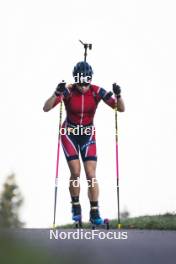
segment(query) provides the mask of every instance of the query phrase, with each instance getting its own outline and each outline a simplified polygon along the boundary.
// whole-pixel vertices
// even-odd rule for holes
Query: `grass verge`
[[[121,222],[122,228],[127,229],[141,229],[160,230],[176,230],[176,214],[168,213],[162,215],[158,215],[148,216],[150,215],[136,217],[124,219],[121,219]],[[116,229],[118,224],[117,220],[110,220],[110,228],[112,229]],[[73,224],[68,224],[66,225],[57,227],[66,229],[73,228]],[[90,228],[90,224],[88,223],[83,223],[83,228]]]

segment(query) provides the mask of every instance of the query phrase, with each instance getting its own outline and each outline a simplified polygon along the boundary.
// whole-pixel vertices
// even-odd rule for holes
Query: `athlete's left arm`
[[[99,93],[103,101],[108,105],[114,109],[117,107],[117,109],[119,112],[123,112],[125,111],[125,107],[124,102],[121,96],[118,99],[117,97],[117,101],[113,96],[113,93],[111,92],[107,92],[105,89],[101,88],[100,89]]]

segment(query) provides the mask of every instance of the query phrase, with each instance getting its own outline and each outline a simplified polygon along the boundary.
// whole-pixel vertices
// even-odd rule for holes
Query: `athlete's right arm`
[[[44,112],[48,112],[49,111],[61,101],[61,96],[56,96],[55,93],[48,99],[47,100],[44,105],[43,110]]]
[[[53,95],[48,99],[47,100],[44,105],[43,110],[44,112],[48,112],[49,111],[59,103],[60,103],[62,99],[66,97],[70,92],[69,91],[71,85],[67,85],[66,87],[66,83],[62,82],[63,83],[59,83]]]

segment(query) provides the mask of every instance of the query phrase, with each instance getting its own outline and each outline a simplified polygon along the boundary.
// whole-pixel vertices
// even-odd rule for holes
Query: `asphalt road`
[[[56,263],[82,263],[89,264],[87,263],[116,264],[156,264],[176,264],[176,231],[152,231],[144,230],[146,231],[136,230],[108,230],[111,232],[116,232],[116,236],[112,239],[101,239],[108,234],[106,230],[94,231],[94,240],[89,238],[93,235],[91,230],[79,231],[79,239],[75,239],[73,238],[78,238],[78,231],[74,230],[58,230],[53,233],[48,229],[16,229],[11,231],[7,230],[0,231],[0,235],[4,234],[12,236],[18,241],[25,243],[30,247],[47,252],[55,259]],[[88,238],[90,239],[85,239],[85,233],[86,231],[90,231]],[[64,262],[57,262],[61,256]],[[112,233],[108,236],[112,238]],[[69,232],[76,232],[73,237],[73,233]]]

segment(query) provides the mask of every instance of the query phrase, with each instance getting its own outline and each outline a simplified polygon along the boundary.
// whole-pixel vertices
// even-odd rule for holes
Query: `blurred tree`
[[[14,174],[12,174],[8,176],[7,179],[4,184],[3,189],[0,195],[0,227],[20,227],[24,226],[24,222],[23,224],[19,219],[19,214],[18,216],[20,206],[21,206],[23,202],[23,198],[19,189],[19,188],[16,183]]]
[[[130,217],[130,212],[125,208],[120,214],[121,218],[126,219]]]

